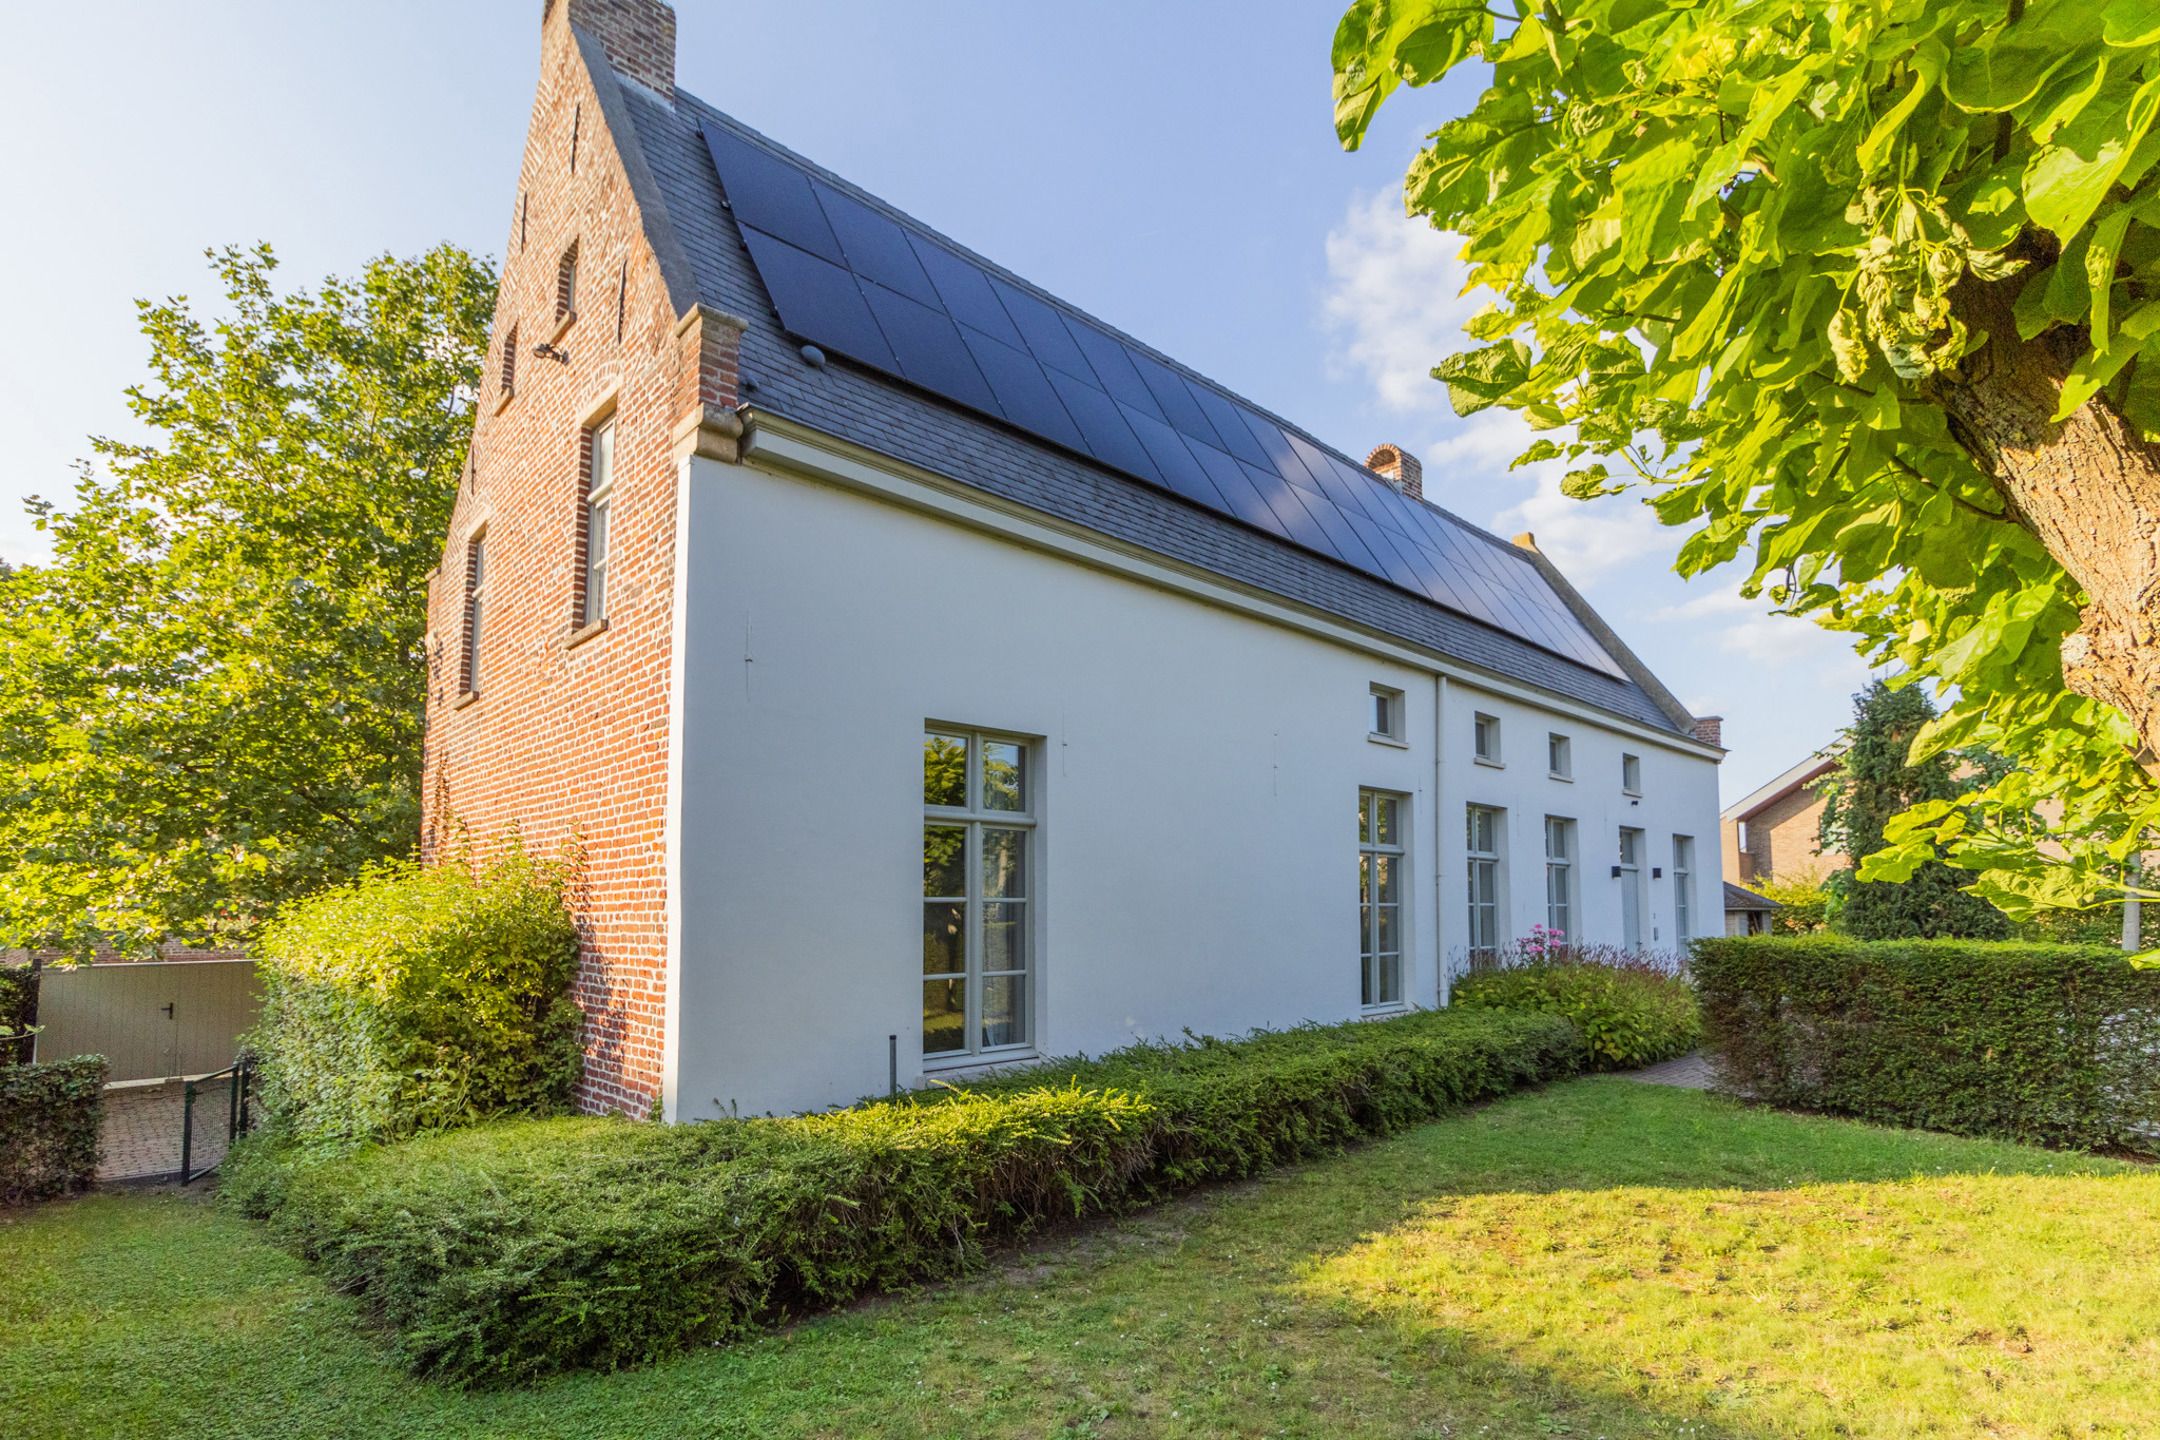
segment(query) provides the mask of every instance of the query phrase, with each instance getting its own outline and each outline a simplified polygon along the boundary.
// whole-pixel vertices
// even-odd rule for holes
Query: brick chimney
[[[1366,459],[1367,467],[1392,483],[1398,490],[1414,499],[1423,499],[1422,480],[1422,464],[1418,458],[1395,444],[1382,444],[1374,449]]]
[[[1722,747],[1722,716],[1712,716],[1696,717],[1692,729],[1694,738],[1708,745]]]
[[[662,0],[543,0],[543,28],[567,21],[600,43],[616,73],[653,91],[669,103],[673,104],[676,45],[676,16],[671,6]]]

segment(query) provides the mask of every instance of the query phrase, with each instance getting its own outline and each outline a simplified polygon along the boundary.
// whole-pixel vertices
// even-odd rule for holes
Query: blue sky
[[[1446,87],[1396,96],[1360,154],[1343,155],[1329,130],[1327,48],[1337,9],[1307,0],[1205,0],[1053,6],[876,0],[678,0],[681,85],[993,258],[1355,454],[1392,440],[1423,456],[1430,496],[1507,536],[1529,529],[1687,705],[1726,717],[1728,801],[1791,764],[1842,725],[1864,670],[1839,639],[1740,599],[1729,576],[1683,584],[1668,572],[1677,541],[1632,500],[1565,501],[1553,470],[1507,470],[1523,434],[1509,416],[1456,419],[1425,369],[1461,342],[1459,324],[1481,301],[1462,296],[1451,242],[1400,217],[1398,181],[1421,133],[1467,104],[1471,92]],[[129,433],[122,391],[144,373],[133,298],[207,292],[204,247],[269,239],[295,285],[447,239],[493,257],[506,236],[537,56],[540,0],[376,0],[342,5],[203,0],[184,6],[138,3],[34,7],[15,19],[0,59],[0,117],[24,205],[0,234],[0,291],[10,339],[0,347],[0,557],[35,561],[45,551],[18,498],[67,495],[88,434]]]

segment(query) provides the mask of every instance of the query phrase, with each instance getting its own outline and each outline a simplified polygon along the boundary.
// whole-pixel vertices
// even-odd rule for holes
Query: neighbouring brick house
[[[431,581],[423,850],[432,860],[505,843],[576,851],[588,1108],[682,1117],[815,1107],[986,1067],[1191,1030],[1222,1033],[1446,1003],[1451,974],[1541,922],[1588,940],[1667,948],[1715,927],[1716,721],[1689,715],[1529,540],[1506,543],[1427,501],[1416,457],[1382,445],[1361,464],[982,259],[676,88],[674,13],[658,0],[550,0],[487,377],[443,563]]]
[[[1819,790],[1820,782],[1838,767],[1842,744],[1817,751],[1722,811],[1720,819],[1722,862],[1726,879],[1744,886],[1758,885],[1774,877],[1783,880],[1819,879],[1848,864],[1841,852],[1823,852],[1818,834],[1825,801]]]

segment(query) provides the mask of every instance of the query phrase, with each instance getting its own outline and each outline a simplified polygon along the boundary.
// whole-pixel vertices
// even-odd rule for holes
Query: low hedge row
[[[84,1190],[95,1181],[99,1158],[99,1139],[108,1063],[101,1057],[90,1056],[49,1063],[0,1066],[0,1206],[10,1206]]]
[[[1375,1023],[1310,1028],[1187,1047],[1141,1046],[1092,1061],[1056,1064],[968,1090],[934,1092],[822,1115],[662,1126],[591,1118],[506,1122],[364,1150],[343,1160],[257,1142],[228,1164],[228,1194],[394,1330],[399,1354],[414,1371],[462,1383],[501,1385],[572,1367],[626,1367],[861,1294],[965,1271],[989,1244],[1048,1220],[1099,1213],[1329,1149],[1576,1069],[1583,1044],[1570,1024],[1551,1016],[1435,1012]]]
[[[1464,1008],[1543,1012],[1564,1016],[1577,1026],[1589,1051],[1589,1066],[1598,1070],[1631,1070],[1685,1055],[1701,1042],[1703,1020],[1689,981],[1650,964],[1621,957],[1566,955],[1528,960],[1472,973],[1455,982],[1451,1003]]]
[[[2113,949],[1954,940],[1867,942],[1817,935],[1712,939],[1698,942],[1693,967],[1711,1050],[1726,1085],[1768,1103],[1955,1133],[1997,1136],[2048,1144],[2160,1153],[2160,971],[2134,968]]]

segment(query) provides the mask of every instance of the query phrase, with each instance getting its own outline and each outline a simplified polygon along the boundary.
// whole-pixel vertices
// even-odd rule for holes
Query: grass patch
[[[460,1393],[407,1378],[339,1298],[247,1224],[188,1197],[124,1194],[53,1204],[0,1222],[0,1427],[11,1437],[146,1436],[1047,1436],[1532,1436],[2125,1435],[2149,1433],[2160,1301],[2149,1282],[2160,1245],[2160,1176],[2098,1159],[1739,1108],[1700,1094],[1592,1078],[1521,1096],[1340,1156],[1208,1193],[1012,1255],[976,1282],[873,1302],[786,1331],[621,1375],[569,1375],[524,1392]]]

